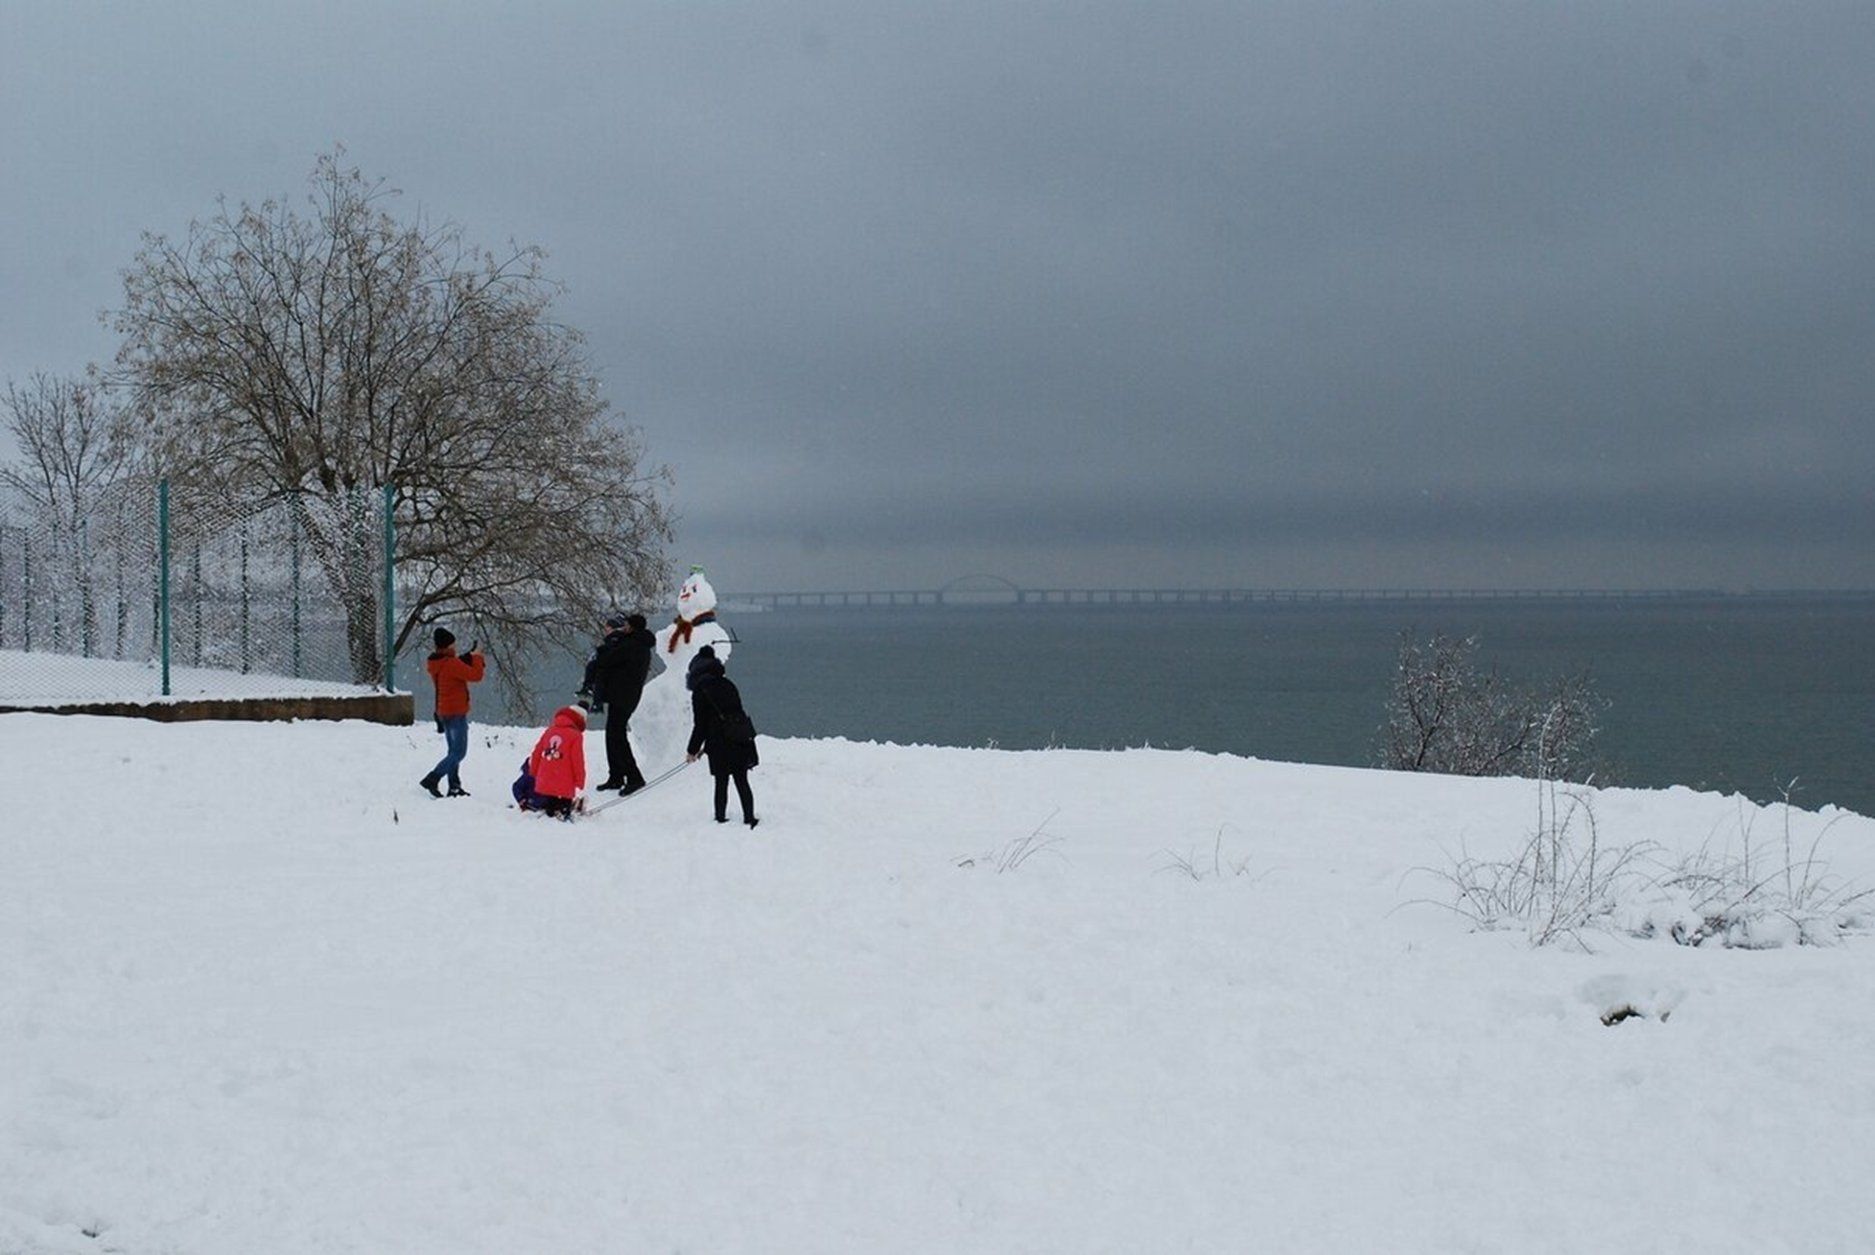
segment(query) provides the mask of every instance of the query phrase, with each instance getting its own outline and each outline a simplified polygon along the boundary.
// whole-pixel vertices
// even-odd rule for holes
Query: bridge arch
[[[937,598],[940,603],[948,605],[999,605],[1018,604],[1025,599],[1024,589],[1002,575],[978,573],[957,577],[939,588]]]

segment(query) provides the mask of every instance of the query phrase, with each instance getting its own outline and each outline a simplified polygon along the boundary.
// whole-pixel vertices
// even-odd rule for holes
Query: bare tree
[[[24,387],[9,380],[4,397],[6,426],[20,448],[20,461],[0,468],[0,481],[22,497],[36,512],[74,528],[91,505],[126,474],[133,461],[133,448],[122,416],[92,380],[56,377],[42,372],[29,377]]]
[[[1410,630],[1402,634],[1394,682],[1388,699],[1380,765],[1391,769],[1475,776],[1519,775],[1552,780],[1585,778],[1591,769],[1598,715],[1603,706],[1586,673],[1563,677],[1541,688],[1525,689],[1510,684],[1494,670],[1480,671],[1474,661],[1477,638],[1451,638],[1437,632],[1423,642]]]
[[[122,503],[117,491],[131,474],[137,457],[123,416],[93,380],[34,373],[23,386],[9,380],[4,393],[5,425],[19,447],[19,461],[0,467],[0,481],[34,522],[53,552],[53,577],[78,603],[76,633],[88,654],[96,641],[98,629],[94,563],[100,546],[120,543],[122,528],[105,528],[100,536],[92,537],[91,524]]]
[[[118,367],[135,392],[164,472],[246,505],[286,499],[300,514],[318,563],[346,611],[353,678],[365,683],[379,676],[379,523],[367,494],[386,484],[395,492],[400,600],[395,648],[439,618],[469,626],[500,660],[569,636],[607,604],[640,598],[668,584],[663,555],[671,518],[660,493],[669,474],[645,466],[641,433],[611,421],[577,332],[550,319],[557,287],[542,278],[540,249],[513,245],[500,254],[468,246],[456,224],[394,218],[386,206],[396,192],[363,176],[338,150],[317,159],[304,212],[276,200],[219,210],[177,242],[149,234],[126,277]]]

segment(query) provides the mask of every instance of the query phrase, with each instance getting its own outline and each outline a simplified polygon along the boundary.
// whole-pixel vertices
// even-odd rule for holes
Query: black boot
[[[745,823],[749,828],[753,829],[759,824],[759,818],[754,816],[750,816],[746,818]]]
[[[451,797],[467,797],[471,795],[461,786],[460,782],[451,782],[448,792],[446,796]]]
[[[423,777],[418,783],[434,797],[440,798],[444,794],[438,789],[439,776],[433,773]]]
[[[607,791],[616,790],[622,788],[624,782],[614,779],[609,779],[594,786],[595,791]]]

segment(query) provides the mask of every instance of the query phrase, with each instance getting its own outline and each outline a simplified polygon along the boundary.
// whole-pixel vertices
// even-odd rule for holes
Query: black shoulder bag
[[[756,730],[751,719],[744,710],[725,714],[711,693],[705,695],[716,714],[725,740],[733,744],[753,743],[756,736]]]

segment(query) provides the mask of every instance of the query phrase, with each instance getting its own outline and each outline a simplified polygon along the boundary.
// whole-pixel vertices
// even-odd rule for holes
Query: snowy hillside
[[[1265,763],[1189,752],[998,752],[765,739],[755,785],[761,828],[712,824],[703,768],[570,826],[508,810],[505,788],[535,730],[476,729],[463,775],[473,798],[434,802],[414,783],[440,752],[433,732],[358,724],[208,725],[0,715],[8,798],[0,846],[0,1253],[468,1252],[1866,1251],[1875,1232],[1875,938],[1749,951],[1591,931],[1588,952],[1486,931],[1435,905],[1449,853],[1505,858],[1524,846],[1538,821],[1536,786]],[[1752,841],[1818,849],[1842,884],[1875,884],[1875,820],[1776,810],[1682,790],[1594,796],[1595,833],[1608,848],[1649,841],[1670,857]]]
[[[327,696],[355,696],[378,691],[368,686],[267,674],[244,674],[232,667],[173,667],[168,697],[162,696],[162,672],[157,663],[80,657],[55,653],[0,650],[0,689],[9,704],[53,706],[75,702],[180,701],[196,698]]]

